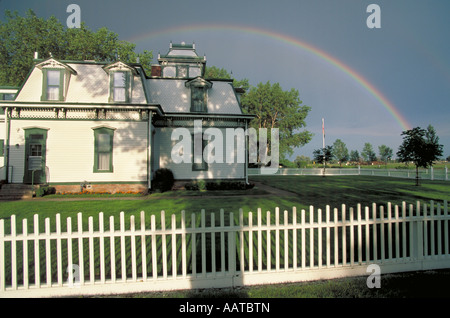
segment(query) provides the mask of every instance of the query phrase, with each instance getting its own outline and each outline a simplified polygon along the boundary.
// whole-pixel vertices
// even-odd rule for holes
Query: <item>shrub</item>
[[[172,188],[174,184],[174,178],[173,174],[171,170],[166,168],[159,168],[155,173],[154,178],[152,184],[153,184],[153,188],[160,191],[161,192],[170,191]]]
[[[56,192],[56,189],[54,187],[44,186],[43,187],[39,187],[36,191],[36,196],[38,197],[42,197],[46,195],[53,194],[57,193]]]

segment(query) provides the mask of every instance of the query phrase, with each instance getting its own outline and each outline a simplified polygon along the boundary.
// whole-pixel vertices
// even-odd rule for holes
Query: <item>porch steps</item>
[[[32,185],[22,184],[2,184],[0,190],[0,201],[9,201],[27,199],[31,199],[33,195],[32,189]]]

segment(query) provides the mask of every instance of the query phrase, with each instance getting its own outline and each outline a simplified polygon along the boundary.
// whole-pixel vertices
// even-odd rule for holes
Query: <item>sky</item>
[[[450,156],[450,42],[448,38],[450,31],[450,1],[444,0],[238,0],[217,1],[213,0],[170,0],[158,1],[130,0],[126,1],[112,0],[0,0],[1,20],[4,10],[17,10],[22,16],[29,7],[40,17],[47,18],[54,14],[64,25],[72,12],[67,12],[68,5],[73,3],[79,5],[82,19],[91,30],[105,27],[118,34],[120,39],[136,44],[136,51],[151,50],[156,64],[158,53],[168,53],[169,43],[195,43],[198,55],[206,55],[207,65],[226,69],[236,80],[247,78],[252,86],[265,82],[279,83],[284,90],[297,89],[304,105],[311,107],[304,128],[315,135],[308,144],[294,150],[291,160],[300,154],[312,158],[313,150],[322,148],[322,117],[325,123],[325,144],[332,145],[336,139],[341,139],[349,149],[361,152],[365,143],[371,143],[376,154],[381,144],[393,148],[394,156],[402,142],[402,131],[416,127],[434,126],[444,148],[444,157]],[[370,4],[378,4],[380,28],[369,28],[367,20],[373,21],[374,10],[367,10]]]

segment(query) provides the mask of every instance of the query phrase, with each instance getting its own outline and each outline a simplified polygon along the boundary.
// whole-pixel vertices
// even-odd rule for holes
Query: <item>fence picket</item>
[[[314,268],[314,224],[314,209],[311,205],[310,207],[309,214],[309,225],[308,223],[310,238],[310,268]]]
[[[16,241],[16,217],[15,215],[11,215],[10,221],[11,235],[11,277],[12,281],[11,285],[12,289],[17,289],[17,257],[16,252],[17,254]]]
[[[225,232],[223,231],[220,232],[221,244],[220,252],[221,250],[221,266],[222,274],[225,274],[226,269],[224,268],[226,267],[225,260]],[[223,228],[225,227],[224,210],[225,209],[220,209],[220,227]]]
[[[386,258],[385,249],[385,226],[384,207],[382,206],[379,207],[380,215],[380,241],[381,241],[380,245],[381,249],[380,250],[381,255],[381,259],[383,262]]]
[[[151,215],[151,233],[152,233],[151,237],[152,261],[152,275],[154,280],[158,279],[157,278],[158,273],[157,268],[157,253],[156,236],[157,238],[156,231],[156,219],[155,215]]]
[[[426,202],[423,206],[423,213],[424,217],[423,226],[423,233],[424,249],[423,247],[424,257],[429,256],[429,248],[428,231],[428,227],[429,219],[427,206]]]
[[[266,214],[266,223],[267,227],[266,234],[267,239],[266,248],[267,249],[266,254],[267,270],[271,271],[271,230],[270,232],[271,216],[270,211],[267,211]]]
[[[239,247],[240,259],[240,271],[243,272],[245,271],[245,259],[246,259],[244,255],[245,251],[244,240],[244,231],[241,231],[239,234],[239,239],[240,243]],[[244,226],[244,220],[243,211],[240,210],[239,213],[239,225],[242,229]]]
[[[350,207],[350,263],[353,267],[354,263],[354,256],[355,248],[354,241],[355,243],[354,234],[354,211],[353,207]]]
[[[212,212],[210,217],[211,223],[211,229],[212,229],[210,234],[211,240],[211,270],[214,276],[216,273],[216,244],[215,237],[216,239],[215,226],[215,214],[213,213]],[[174,257],[176,257],[176,254],[174,254]],[[176,215],[172,215],[173,217]]]
[[[338,231],[339,227],[338,216],[338,209],[336,208],[333,209],[334,213],[333,219],[334,221],[334,266],[337,267],[339,263],[339,251],[338,247],[339,243],[338,238]]]
[[[182,243],[181,249],[182,247],[182,274],[183,278],[185,278],[187,274],[187,261],[186,256],[187,258],[186,251],[186,227],[185,210],[181,211],[181,219],[182,241],[181,245]]]
[[[166,279],[168,274],[167,271],[167,246],[165,230],[166,230],[166,227],[165,210],[161,211],[161,229],[163,234],[161,235],[162,241],[162,268],[163,278]]]
[[[275,227],[276,225],[275,234],[275,246],[276,252],[275,250],[276,257],[275,261],[276,265],[276,271],[278,272],[280,269],[280,246],[279,219],[279,207],[276,207],[275,210]]]
[[[318,268],[322,268],[322,244],[322,210],[320,209],[317,210],[318,216],[317,228],[318,234]]]
[[[0,292],[4,292],[6,288],[6,277],[5,258],[5,243],[4,239],[5,237],[4,220],[0,218]]]
[[[39,246],[39,219],[37,214],[35,214],[34,217],[34,223],[33,221],[34,227],[34,255],[35,275],[35,286],[36,288],[40,288],[40,267]]]
[[[388,258],[391,259],[393,258],[393,254],[392,235],[392,217],[391,202],[388,202],[388,225]]]
[[[248,260],[249,272],[253,272],[253,233],[252,229],[253,225],[253,216],[252,212],[249,212],[248,215],[248,229],[249,227],[248,236],[248,249],[249,253]],[[241,209],[240,211],[240,216],[244,215],[243,214],[243,212]],[[243,258],[243,255],[240,257]]]
[[[114,283],[116,282],[116,273],[115,246],[115,231],[114,216],[110,216],[109,222],[110,224],[110,254],[111,278],[111,282]],[[81,261],[80,264],[82,264]],[[81,228],[80,231],[81,233]]]
[[[191,253],[192,265],[192,275],[195,277],[197,273],[196,268],[196,234],[194,230],[196,229],[196,220],[195,213],[192,213],[191,218],[191,226],[192,230],[191,239],[191,249],[192,255]]]
[[[341,205],[342,225],[342,265],[346,265],[347,259],[347,255],[346,250],[347,252],[346,241],[346,223],[347,225],[346,218],[346,208],[345,204],[343,204]]]
[[[94,248],[94,241],[93,218],[91,215],[88,219],[88,223],[89,239],[88,237],[89,243],[89,266],[90,264],[89,270],[90,284],[94,284],[95,282],[95,269]]]
[[[331,245],[330,247],[331,242],[330,231],[331,228],[330,223],[330,207],[328,204],[326,207],[326,267],[329,268],[331,263],[330,255],[331,251],[330,252]]]
[[[293,247],[292,251],[293,257],[293,267],[294,271],[297,270],[297,226],[297,211],[296,207],[293,207],[292,217],[293,231],[292,229],[293,235]]]
[[[448,207],[447,200],[444,200],[444,219],[445,217],[444,224],[444,240],[445,254],[448,255],[449,253],[449,235],[448,222],[449,224],[448,218],[449,216],[448,211]]]
[[[202,228],[201,235],[201,260],[202,276],[205,277],[206,277],[206,235],[205,230],[206,226],[205,211],[203,208],[201,211],[201,230]]]
[[[131,214],[130,219],[130,229],[131,249],[131,260],[132,280],[133,282],[137,281],[137,276],[136,255],[136,246],[135,225],[135,216]]]
[[[257,228],[258,244],[257,252],[258,256],[258,272],[262,272],[262,229],[261,231],[262,221],[261,208],[258,208],[257,211],[257,222],[258,230]]]
[[[104,239],[104,235],[103,237],[104,229],[104,216],[103,212],[99,212],[99,223],[100,243],[100,259],[99,257],[100,264],[100,280],[103,285],[105,282],[105,258]]]
[[[120,230],[120,242],[121,262],[121,278],[122,282],[126,282],[127,278],[126,269],[126,255],[125,234],[125,220],[124,213],[122,210],[119,215]]]
[[[440,256],[442,255],[442,240],[440,239],[442,236],[442,225],[441,210],[441,206],[439,202],[437,205],[437,218],[438,216],[437,223],[437,228],[438,248],[437,255]]]
[[[27,241],[28,235],[28,226],[27,219],[23,219],[22,224],[22,231],[24,239],[23,242],[23,287],[28,290],[29,284],[29,274],[28,253],[28,239]],[[0,270],[0,278],[1,276],[2,275]],[[0,261],[2,261],[2,259],[0,256]]]
[[[88,230],[84,233],[82,213],[77,213],[78,230],[73,231],[72,217],[66,217],[65,230],[58,213],[52,233],[50,218],[44,218],[44,232],[39,232],[39,215],[34,215],[34,233],[28,233],[27,219],[22,220],[22,233],[17,233],[17,221],[15,216],[10,217],[10,234],[5,235],[5,221],[0,219],[0,293],[38,291],[45,295],[48,291],[72,286],[74,263],[78,252],[79,286],[87,290],[95,285],[116,284],[116,251],[119,247],[121,278],[119,282],[127,282],[116,287],[146,282],[149,276],[161,283],[172,280],[172,286],[201,277],[203,281],[212,283],[218,279],[229,278],[232,286],[248,275],[250,281],[261,278],[257,283],[264,283],[264,274],[271,272],[267,277],[272,281],[278,273],[289,272],[289,276],[310,271],[327,271],[350,265],[356,269],[369,263],[379,263],[385,266],[393,265],[406,270],[417,268],[417,261],[424,268],[442,268],[450,266],[448,224],[449,226],[448,203],[431,201],[430,205],[417,203],[416,208],[410,204],[408,213],[405,201],[401,205],[382,205],[362,208],[359,203],[355,208],[342,205],[340,210],[334,207],[332,216],[330,205],[323,210],[310,207],[308,221],[303,208],[297,221],[297,211],[294,206],[291,213],[284,209],[282,222],[277,206],[273,221],[269,210],[266,214],[266,220],[263,226],[262,210],[258,208],[255,223],[253,211],[248,213],[248,221],[244,220],[243,210],[239,209],[237,225],[231,212],[226,225],[224,209],[220,209],[220,221],[216,223],[216,213],[209,214],[207,219],[205,210],[201,210],[200,219],[192,213],[190,228],[186,224],[185,210],[181,212],[181,225],[177,224],[176,214],[171,214],[171,227],[166,229],[165,212],[161,211],[161,226],[157,227],[155,214],[150,218],[150,230],[146,230],[144,210],[140,214],[140,229],[136,229],[135,215],[130,216],[129,231],[125,221],[124,212],[120,212],[119,229],[115,229],[113,215],[109,219],[109,233],[105,229],[103,211],[98,214],[98,229],[94,229],[93,216],[88,217]],[[85,265],[83,246],[87,239],[88,257]],[[34,282],[29,277],[29,266],[33,267],[34,262]],[[63,274],[69,271],[68,284],[63,283]],[[84,283],[84,271],[90,280],[88,284]],[[109,256],[111,266],[107,273],[106,264]],[[46,281],[45,288],[41,289],[41,277]],[[136,246],[136,237],[141,239],[141,246]],[[107,237],[110,243],[109,250],[105,246]],[[34,243],[34,255],[29,249]],[[61,268],[67,265],[66,272]]]
[[[361,204],[358,204],[357,207],[357,220],[358,224],[357,227],[357,231],[358,243],[357,241],[358,247],[358,264],[362,264],[362,232],[361,215],[362,213],[361,208]]]
[[[176,247],[176,221],[175,214],[172,214],[171,224],[172,236],[172,277],[175,279],[177,276],[177,255],[176,257],[177,252]]]
[[[141,259],[142,273],[142,277],[143,281],[147,281],[147,262],[146,239],[145,232],[146,228],[145,221],[145,212],[141,210],[140,214],[141,226]],[[112,236],[111,239],[113,239]]]
[[[372,206],[372,211],[373,227],[372,225],[373,233],[372,237],[373,243],[373,259],[374,261],[378,259],[378,244],[377,235],[378,227],[377,223],[378,223],[377,211],[377,207],[375,203],[373,203]],[[380,227],[382,226],[381,224]]]
[[[71,240],[72,232],[72,226],[71,217],[67,217],[67,232],[68,236],[67,243],[67,255],[68,265],[66,271],[68,274],[68,282],[69,284],[73,283],[73,264],[72,257],[73,253],[72,248],[72,238]],[[102,255],[100,258],[102,259]]]
[[[287,230],[288,222],[288,212],[286,209],[284,212],[284,223],[285,227],[284,232],[284,270],[287,271],[289,266],[289,260],[288,235],[288,228]]]
[[[403,201],[402,204],[402,257],[405,258],[407,257],[407,253],[406,236],[406,202]]]
[[[46,236],[45,241],[45,245],[46,265],[46,283],[48,287],[51,287],[52,283],[52,279],[51,260],[51,254],[50,225],[50,219],[46,217],[45,222],[45,232]],[[39,250],[39,245],[38,248]],[[39,275],[40,277],[40,272]]]
[[[79,281],[80,285],[84,285],[84,256],[83,249],[84,251],[83,242],[83,229],[82,214],[80,211],[77,215],[78,237],[79,235],[78,242],[78,255],[79,264],[78,262],[79,270]],[[112,258],[114,253],[111,250],[111,256]]]
[[[430,256],[434,256],[435,254],[435,240],[434,236],[435,228],[434,207],[434,202],[432,199],[430,202],[430,243]]]

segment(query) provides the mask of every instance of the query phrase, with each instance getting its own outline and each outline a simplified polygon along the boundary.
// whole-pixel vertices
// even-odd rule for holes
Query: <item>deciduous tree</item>
[[[138,57],[146,72],[150,72],[153,55],[151,51],[135,52],[135,44],[119,40],[117,34],[104,27],[99,29],[94,33],[82,22],[79,28],[67,28],[53,16],[47,19],[39,18],[30,8],[22,18],[17,12],[5,11],[5,19],[0,22],[0,85],[19,86],[23,82],[33,65],[34,52],[38,52],[40,58],[44,59],[52,56],[57,59],[66,60],[84,60],[113,61],[118,58],[127,63],[135,63]]]
[[[345,143],[340,139],[337,139],[333,144],[332,148],[333,150],[333,154],[334,158],[338,161],[340,166],[342,166],[342,162],[346,161],[349,159],[349,155],[348,150]]]
[[[257,116],[251,121],[250,126],[258,131],[259,128],[267,128],[268,136],[270,141],[270,128],[279,128],[279,148],[280,158],[284,158],[287,155],[292,155],[295,147],[301,147],[310,141],[312,134],[306,130],[300,130],[306,126],[305,120],[311,107],[303,105],[297,90],[284,91],[278,83],[272,84],[269,82],[265,83],[259,83],[256,87],[252,87],[241,99],[244,112]]]
[[[419,167],[427,168],[432,166],[433,162],[439,159],[443,152],[443,146],[439,144],[439,139],[433,126],[429,125],[426,130],[418,127],[402,132],[403,142],[400,146],[397,155],[401,162],[413,162],[416,167],[416,185],[419,186],[419,175],[418,171]]]

